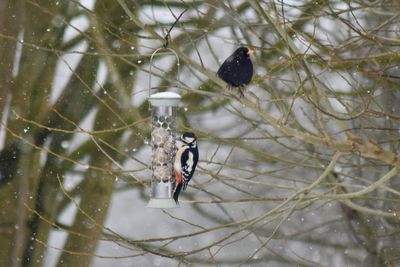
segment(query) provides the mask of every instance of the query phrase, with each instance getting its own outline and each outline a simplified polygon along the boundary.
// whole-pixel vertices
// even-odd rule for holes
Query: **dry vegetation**
[[[357,1],[326,0],[312,1],[212,1],[166,1],[98,0],[91,9],[78,1],[0,0],[0,103],[4,143],[0,155],[0,266],[123,266],[186,266],[326,266],[400,266],[399,252],[400,182],[397,172],[399,168],[400,74],[400,4],[397,0]],[[183,96],[178,131],[193,130],[200,138],[200,163],[197,174],[182,197],[182,207],[175,210],[150,210],[145,208],[150,181],[148,86],[149,58],[154,49],[162,46],[166,32],[184,8],[188,10],[171,33],[169,45],[179,56],[181,68],[178,80],[176,59],[165,52],[156,57],[153,82],[159,91],[173,86]],[[225,90],[225,84],[214,74],[221,62],[239,45],[247,45],[256,51],[253,61],[256,72],[245,98],[239,98],[237,92]]]

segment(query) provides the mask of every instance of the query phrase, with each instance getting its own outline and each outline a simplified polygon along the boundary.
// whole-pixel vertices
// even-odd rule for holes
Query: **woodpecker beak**
[[[255,53],[255,51],[250,49],[249,49],[247,53],[247,55],[250,55]]]

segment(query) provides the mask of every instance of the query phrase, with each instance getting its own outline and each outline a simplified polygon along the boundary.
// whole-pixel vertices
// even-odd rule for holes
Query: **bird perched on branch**
[[[239,47],[232,55],[228,57],[220,67],[217,73],[218,76],[228,84],[228,88],[234,87],[239,89],[240,97],[244,96],[243,91],[245,86],[249,84],[251,80],[253,73],[253,66],[250,57],[250,55],[254,53],[254,51],[246,47]]]
[[[185,190],[195,171],[197,164],[199,156],[197,145],[197,139],[195,134],[191,132],[184,132],[180,138],[180,140],[183,144],[178,150],[175,158],[174,169],[176,177],[176,186],[173,195],[174,200],[178,205],[178,199],[180,192]]]

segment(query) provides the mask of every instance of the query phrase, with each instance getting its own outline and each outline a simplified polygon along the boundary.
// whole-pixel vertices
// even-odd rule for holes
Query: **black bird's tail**
[[[177,205],[178,204],[179,204],[178,198],[180,193],[182,189],[182,183],[180,184],[178,184],[174,192],[173,197]]]

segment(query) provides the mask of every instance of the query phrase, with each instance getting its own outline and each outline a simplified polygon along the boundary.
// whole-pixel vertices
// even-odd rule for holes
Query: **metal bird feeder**
[[[176,56],[178,63],[178,75],[179,73],[179,59],[177,55],[172,49],[166,48],[160,48],[153,53],[150,59],[149,90],[149,98],[151,113],[151,136],[152,158],[152,174],[151,197],[147,207],[154,208],[173,208],[178,207],[173,198],[173,193],[175,185],[175,176],[173,168],[174,160],[176,152],[176,119],[178,106],[181,97],[179,94],[171,92],[165,92],[150,94],[151,87],[152,65],[153,56],[161,49],[166,49],[171,51]]]

